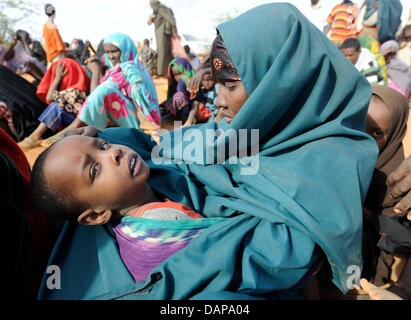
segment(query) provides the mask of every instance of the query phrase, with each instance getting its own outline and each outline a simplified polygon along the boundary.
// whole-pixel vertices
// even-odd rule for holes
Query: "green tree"
[[[234,8],[232,11],[228,12],[226,12],[217,16],[216,18],[212,19],[213,22],[215,27],[222,23],[233,19],[238,16],[239,13],[237,9]]]
[[[26,0],[0,0],[0,43],[7,43],[11,42],[12,36],[16,29],[18,29],[17,24],[23,20],[27,18],[34,13],[38,12],[38,5],[30,1]]]

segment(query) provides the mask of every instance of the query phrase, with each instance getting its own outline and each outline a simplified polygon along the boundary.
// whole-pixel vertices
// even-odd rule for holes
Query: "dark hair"
[[[149,39],[144,39],[143,43],[149,45]]]
[[[51,16],[54,14],[55,14],[56,11],[53,5],[49,3],[45,5],[45,14],[50,17]]]
[[[36,160],[32,170],[30,185],[30,193],[33,204],[39,211],[51,218],[61,219],[71,221],[76,221],[79,215],[86,210],[86,205],[74,200],[72,196],[67,192],[70,188],[63,190],[59,190],[51,188],[44,173],[44,164],[50,152],[58,142],[56,142],[40,154]]]
[[[358,40],[354,38],[350,38],[343,41],[345,42],[342,43],[340,48],[342,49],[355,48],[356,51],[359,51],[360,49],[360,44],[359,40]]]
[[[188,45],[184,45],[184,47],[183,47],[186,54],[189,54],[190,52],[190,47]]]
[[[320,1],[318,0],[311,0],[311,4],[314,5],[318,3]]]

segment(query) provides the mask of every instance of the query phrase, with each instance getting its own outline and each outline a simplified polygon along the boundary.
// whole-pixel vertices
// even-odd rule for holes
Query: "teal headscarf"
[[[172,131],[169,139],[165,134],[160,144],[164,159],[183,160],[181,164],[155,164],[150,153],[157,145],[136,129],[112,128],[101,131],[100,138],[132,147],[147,161],[151,169],[149,183],[156,192],[174,201],[186,204],[206,217],[226,217],[225,221],[209,227],[186,247],[169,258],[153,270],[146,282],[133,284],[119,257],[114,240],[106,228],[67,225],[49,263],[59,265],[66,278],[61,290],[47,290],[45,277],[40,298],[202,299],[288,298],[317,260],[319,248],[324,252],[331,267],[334,282],[344,293],[348,290],[352,267],[361,269],[362,204],[370,182],[378,153],[377,145],[364,131],[368,104],[371,97],[371,86],[337,48],[292,5],[278,3],[259,6],[218,27],[229,53],[248,94],[248,99],[230,124],[222,120],[218,126],[214,122],[195,126],[197,137],[207,137],[206,130],[259,129],[258,170],[254,175],[242,175],[247,164],[204,164],[210,157],[200,160],[178,151],[190,146],[190,139],[182,141],[177,136],[190,134],[190,127]],[[221,135],[211,142],[204,141],[200,154],[208,155],[219,146],[227,143]],[[80,271],[85,264],[91,267],[93,276],[84,276]]]
[[[120,33],[112,33],[104,38],[104,44],[111,44],[115,46],[120,49],[121,53],[120,63],[127,62],[136,62],[137,64],[138,58],[138,52],[136,47],[133,41],[128,35]],[[108,58],[106,54],[104,54],[104,58],[108,68],[112,68],[111,62]]]
[[[296,229],[303,234],[323,249],[331,266],[334,283],[344,292],[349,289],[350,266],[361,268],[362,206],[376,162],[378,151],[375,142],[364,132],[366,115],[371,95],[371,88],[368,82],[347,60],[340,51],[291,4],[278,3],[259,6],[230,21],[217,27],[248,95],[247,100],[230,124],[222,120],[219,125],[212,123],[196,127],[205,138],[207,129],[234,130],[239,134],[239,129],[259,129],[259,172],[254,175],[240,175],[240,165],[203,165],[211,160],[207,155],[218,154],[216,150],[224,144],[228,150],[228,140],[222,135],[210,144],[204,140],[203,163],[182,165],[183,170],[203,184],[207,190],[207,196],[200,212],[207,216],[221,215],[230,216],[236,211],[261,220],[258,224],[273,223],[272,227],[285,226],[292,234]],[[181,141],[175,137],[188,134],[190,127],[171,132],[171,149],[163,149],[163,157],[174,160],[193,161],[191,156],[177,151],[189,145],[192,141]],[[295,262],[301,253],[302,247],[293,241],[292,245]],[[275,258],[269,257],[271,266],[275,268]],[[272,273],[270,277],[279,278],[285,275]],[[288,268],[293,269],[291,259]],[[279,241],[273,237],[271,241]]]

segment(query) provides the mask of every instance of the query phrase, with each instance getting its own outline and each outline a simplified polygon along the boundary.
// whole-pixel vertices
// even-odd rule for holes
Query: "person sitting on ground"
[[[366,124],[366,132],[374,138],[379,148],[379,154],[371,183],[364,204],[364,267],[362,276],[375,285],[386,289],[397,283],[397,289],[400,275],[404,272],[404,267],[411,254],[411,222],[406,217],[396,215],[393,209],[396,202],[390,195],[391,189],[386,184],[387,176],[395,170],[404,160],[403,140],[406,133],[409,108],[406,99],[398,92],[388,87],[376,85],[373,88],[373,94],[369,107]],[[405,298],[411,300],[411,296]]]
[[[33,84],[14,72],[2,65],[0,65],[0,101],[2,111],[0,115],[0,119],[1,127],[16,141],[21,141],[35,130],[39,123],[38,118],[48,105],[44,101],[40,100],[36,94],[37,87]]]
[[[187,89],[189,81],[195,73],[189,61],[183,58],[179,57],[172,60],[169,65],[167,75],[168,83],[167,100],[161,103],[160,108],[165,116],[168,114],[172,117],[182,118],[185,122],[189,114],[190,110],[190,94]]]
[[[76,134],[62,139],[41,153],[33,166],[31,182],[32,201],[40,211],[50,217],[72,221],[87,225],[99,225],[111,223],[119,245],[119,250],[123,260],[136,282],[145,280],[154,267],[173,254],[183,248],[205,228],[225,219],[222,218],[204,218],[187,206],[169,200],[154,192],[147,182],[150,174],[150,168],[134,150],[125,145],[111,144],[101,139]]]
[[[367,79],[371,84],[379,84],[383,85],[384,81],[382,76],[381,69],[374,56],[368,49],[360,47],[360,43],[356,38],[351,38],[345,40],[342,44],[340,49],[344,55],[348,58],[358,71],[362,73]]]
[[[41,145],[43,134],[49,129],[55,132],[71,124],[80,110],[90,90],[90,79],[85,69],[78,64],[75,60],[68,58],[64,58],[53,63],[41,81],[37,89],[37,96],[49,105],[39,117],[40,125],[18,145],[25,151]],[[94,74],[99,73],[98,64],[94,62],[97,66],[93,71]]]
[[[83,65],[86,59],[90,58],[89,46],[86,44],[80,39],[73,39],[72,43],[66,51],[67,51],[67,57],[71,58],[75,60],[80,64]]]
[[[148,39],[144,39],[143,46],[141,49],[139,54],[144,65],[150,73],[152,76],[154,73],[154,61],[157,56],[157,53],[150,46],[149,40]]]
[[[194,71],[196,71],[199,67],[201,63],[200,59],[199,58],[195,53],[191,51],[191,49],[188,45],[184,45],[184,51],[186,52],[187,56],[189,59],[189,61],[192,66]]]
[[[34,43],[30,36],[30,34],[23,30],[17,30],[13,37],[13,41],[10,47],[3,57],[5,61],[4,65],[14,72],[21,75],[26,74],[31,75],[37,82],[41,82],[40,81],[46,71],[46,66],[42,62],[37,59],[38,55],[37,54],[39,50],[39,44],[36,44],[35,53],[33,51],[33,47]]]
[[[186,121],[183,126],[188,126],[192,125],[196,123],[201,123],[209,121],[214,119],[219,109],[216,106],[216,101],[218,93],[219,86],[213,77],[211,69],[205,67],[210,70],[204,73],[201,82],[202,86],[195,96],[190,98],[192,106],[190,112]]]
[[[104,47],[105,53],[103,57],[108,69],[95,90],[88,96],[76,118],[70,125],[55,135],[52,139],[57,139],[63,137],[64,133],[69,130],[88,125],[98,127],[100,130],[107,126],[131,127],[138,129],[145,130],[149,133],[158,130],[161,123],[160,112],[156,90],[151,77],[147,70],[142,63],[138,61],[138,54],[136,46],[129,36],[119,33],[113,33],[104,38]]]
[[[411,98],[411,68],[403,62],[397,58],[399,47],[398,41],[393,40],[389,40],[381,45],[380,50],[381,53],[385,58],[387,66],[387,71],[389,79],[388,86],[396,90],[410,100]]]

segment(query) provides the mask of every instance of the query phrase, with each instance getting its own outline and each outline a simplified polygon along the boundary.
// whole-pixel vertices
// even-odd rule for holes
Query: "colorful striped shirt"
[[[331,32],[329,38],[332,41],[342,42],[346,39],[351,38],[356,38],[357,34],[356,25],[357,22],[358,8],[356,4],[337,4],[332,10],[329,15],[326,22],[332,25]]]

